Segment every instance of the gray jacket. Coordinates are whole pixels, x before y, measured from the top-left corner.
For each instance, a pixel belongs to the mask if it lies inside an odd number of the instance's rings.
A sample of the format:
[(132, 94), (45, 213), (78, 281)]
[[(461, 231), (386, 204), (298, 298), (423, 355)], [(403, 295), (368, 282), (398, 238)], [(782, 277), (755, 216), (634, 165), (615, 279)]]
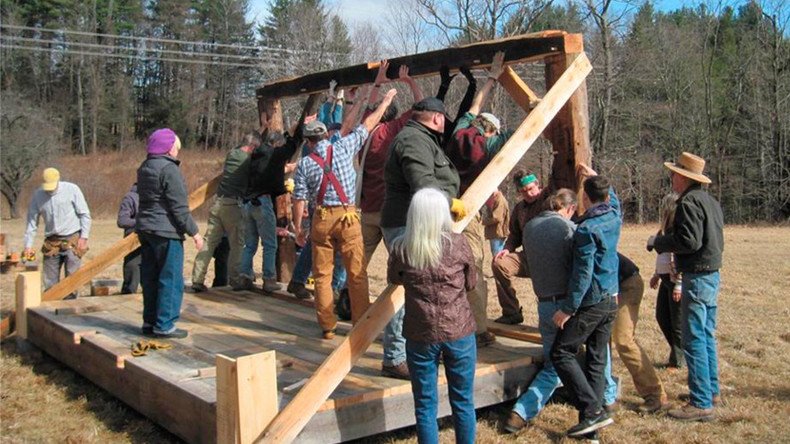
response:
[(137, 190), (137, 184), (135, 183), (123, 198), (120, 205), (117, 217), (117, 227), (124, 229), (124, 237), (134, 232), (139, 204), (139, 196)]
[(547, 210), (542, 212), (528, 222), (524, 227), (523, 246), (534, 291), (539, 298), (557, 297), (567, 293), (568, 281), (571, 273), (573, 249), (573, 238), (576, 225), (556, 212)]
[(137, 186), (139, 197), (139, 205), (135, 229), (139, 233), (147, 233), (166, 238), (183, 240), (185, 235), (193, 236), (198, 233), (198, 227), (193, 218), (188, 206), (188, 200), (185, 182), (179, 168), (180, 161), (167, 155), (148, 156), (137, 171)]

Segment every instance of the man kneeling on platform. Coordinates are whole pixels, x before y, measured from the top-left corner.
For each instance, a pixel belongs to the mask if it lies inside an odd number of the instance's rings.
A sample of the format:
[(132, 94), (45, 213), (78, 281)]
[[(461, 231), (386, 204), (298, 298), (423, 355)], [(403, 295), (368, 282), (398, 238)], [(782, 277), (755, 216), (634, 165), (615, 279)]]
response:
[(310, 235), (313, 243), (313, 274), (315, 281), (315, 293), (317, 318), (325, 339), (334, 339), (337, 320), (334, 310), (334, 301), (331, 282), (335, 249), (339, 249), (348, 275), (347, 280), (351, 302), (352, 322), (356, 322), (367, 309), (370, 303), (360, 221), (355, 204), (355, 180), (354, 157), (362, 147), (370, 131), (378, 123), (396, 94), (396, 89), (390, 89), (375, 111), (350, 133), (333, 144), (329, 142), (326, 126), (321, 121), (313, 121), (305, 126), (304, 134), (310, 154), (302, 158), (297, 168), (294, 179), (295, 183), (293, 212), (296, 235), (300, 234), (304, 207), (308, 199), (316, 203)]

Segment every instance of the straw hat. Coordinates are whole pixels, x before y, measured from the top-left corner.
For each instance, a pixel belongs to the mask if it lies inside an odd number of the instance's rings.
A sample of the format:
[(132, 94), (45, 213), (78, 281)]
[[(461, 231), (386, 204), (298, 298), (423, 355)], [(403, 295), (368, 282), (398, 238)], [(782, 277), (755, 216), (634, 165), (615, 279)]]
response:
[(711, 180), (702, 173), (706, 163), (703, 158), (687, 152), (683, 152), (675, 163), (665, 161), (664, 166), (674, 172), (682, 175), (695, 181), (705, 184), (710, 184)]

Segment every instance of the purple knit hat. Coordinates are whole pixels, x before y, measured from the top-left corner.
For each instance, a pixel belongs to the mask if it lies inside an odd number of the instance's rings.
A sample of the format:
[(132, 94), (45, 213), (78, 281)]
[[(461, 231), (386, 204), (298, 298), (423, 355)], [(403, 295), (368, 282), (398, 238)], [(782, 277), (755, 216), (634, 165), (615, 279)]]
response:
[(176, 135), (174, 131), (168, 128), (164, 128), (155, 131), (149, 136), (147, 146), (147, 152), (150, 154), (165, 154), (169, 152), (173, 146), (176, 140)]

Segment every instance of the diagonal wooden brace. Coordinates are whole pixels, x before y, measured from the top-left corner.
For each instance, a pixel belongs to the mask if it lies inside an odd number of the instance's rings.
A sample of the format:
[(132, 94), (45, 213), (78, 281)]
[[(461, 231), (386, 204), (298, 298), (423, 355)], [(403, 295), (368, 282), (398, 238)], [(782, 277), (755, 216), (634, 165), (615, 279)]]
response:
[(509, 94), (513, 99), (524, 111), (528, 113), (537, 106), (541, 99), (535, 93), (518, 75), (510, 66), (506, 66), (503, 72), (498, 79), (499, 82), (502, 86)]
[[(396, 312), (404, 305), (404, 288), (389, 285), (352, 329), (344, 340), (328, 357), (299, 392), (271, 422), (257, 440), (269, 443), (290, 443), (294, 440), (316, 412), (341, 382)], [(484, 203), (522, 157), (591, 71), (592, 67), (587, 57), (581, 53), (523, 122), (500, 151), (464, 194), (462, 198), (469, 214), (454, 225), (453, 230), (460, 233)]]

